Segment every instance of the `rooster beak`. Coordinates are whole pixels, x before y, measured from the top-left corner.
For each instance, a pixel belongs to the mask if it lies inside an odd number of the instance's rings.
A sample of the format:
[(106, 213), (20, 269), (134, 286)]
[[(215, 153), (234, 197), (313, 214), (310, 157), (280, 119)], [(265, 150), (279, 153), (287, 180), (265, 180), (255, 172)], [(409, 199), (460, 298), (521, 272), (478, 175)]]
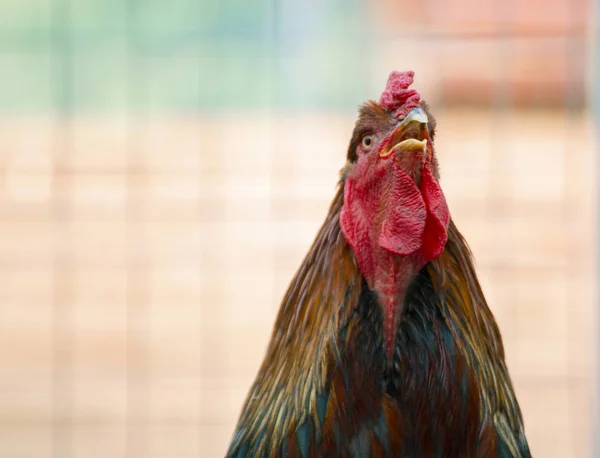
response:
[(421, 151), (426, 155), (428, 151), (427, 144), (429, 140), (428, 129), (428, 118), (424, 110), (420, 108), (415, 108), (403, 119), (394, 131), (389, 141), (379, 153), (381, 158), (386, 158), (395, 152), (402, 153)]

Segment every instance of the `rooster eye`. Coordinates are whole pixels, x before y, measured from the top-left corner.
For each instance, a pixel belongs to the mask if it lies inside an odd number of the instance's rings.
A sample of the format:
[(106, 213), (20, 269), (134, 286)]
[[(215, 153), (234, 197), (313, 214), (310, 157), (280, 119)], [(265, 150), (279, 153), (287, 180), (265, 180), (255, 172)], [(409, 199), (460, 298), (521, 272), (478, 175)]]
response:
[(362, 146), (367, 149), (371, 147), (373, 143), (373, 139), (372, 135), (365, 135), (362, 139)]

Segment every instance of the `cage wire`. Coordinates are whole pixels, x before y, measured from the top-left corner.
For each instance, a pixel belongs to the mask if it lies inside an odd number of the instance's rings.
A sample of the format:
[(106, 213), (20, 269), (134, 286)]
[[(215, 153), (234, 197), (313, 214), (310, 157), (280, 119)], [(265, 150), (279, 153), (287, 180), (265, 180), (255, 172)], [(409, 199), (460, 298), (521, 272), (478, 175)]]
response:
[[(593, 5), (592, 26), (590, 35), (591, 75), (591, 83), (589, 86), (589, 94), (592, 101), (591, 105), (594, 128), (594, 137), (595, 145), (600, 145), (599, 124), (600, 126), (600, 90), (599, 86), (600, 76), (600, 48), (597, 46), (600, 41), (600, 1), (596, 0)], [(594, 389), (591, 395), (592, 415), (591, 421), (592, 427), (592, 456), (600, 456), (600, 352), (596, 351), (594, 375)], [(598, 186), (600, 173), (599, 164), (596, 153), (595, 157), (596, 163), (595, 185), (596, 206), (595, 227), (596, 240), (598, 240), (598, 215), (600, 215), (599, 206), (600, 200), (598, 197), (600, 193)], [(593, 269), (597, 278), (599, 273), (600, 247), (600, 242), (596, 244), (596, 249), (595, 260)], [(598, 314), (596, 322), (596, 328), (597, 332), (596, 339), (596, 348), (600, 348), (600, 314)], [(600, 296), (600, 291), (596, 285), (594, 301), (597, 306)]]
[[(265, 0), (250, 8), (243, 2), (174, 1), (168, 8), (150, 0), (115, 2), (47, 0), (28, 7), (10, 0), (2, 8), (16, 20), (0, 34), (0, 47), (6, 63), (23, 62), (30, 66), (0, 88), (6, 132), (3, 161), (6, 187), (20, 149), (39, 129), (50, 156), (51, 190), (47, 198), (21, 198), (5, 188), (2, 205), (7, 242), (2, 247), (8, 327), (32, 341), (31, 348), (8, 332), (2, 340), (11, 353), (23, 353), (22, 361), (6, 355), (0, 369), (9, 379), (0, 456), (128, 456), (223, 456), (244, 397), (260, 361), (281, 296), (317, 229), (333, 191), (357, 104), (378, 93), (382, 75), (422, 52), (431, 58), (420, 67), (429, 71), (441, 125), (451, 118), (482, 122), (479, 132), (484, 150), (477, 163), (487, 174), (483, 184), (464, 189), (451, 181), (470, 180), (468, 163), (474, 156), (455, 150), (441, 161), (461, 219), (470, 227), (487, 294), (500, 323), (534, 451), (543, 456), (600, 456), (598, 415), (588, 401), (594, 390), (592, 360), (599, 361), (586, 332), (589, 317), (566, 309), (573, 298), (585, 305), (593, 299), (593, 261), (581, 240), (598, 241), (582, 227), (591, 222), (574, 203), (580, 194), (598, 185), (588, 173), (596, 158), (592, 150), (573, 156), (573, 131), (589, 140), (580, 77), (564, 78), (563, 101), (519, 106), (523, 92), (512, 80), (515, 58), (521, 49), (540, 41), (555, 42), (567, 69), (583, 69), (582, 54), (590, 41), (594, 59), (593, 110), (598, 116), (597, 38), (589, 40), (593, 27), (581, 28), (575, 18), (565, 19), (566, 27), (511, 27), (517, 3), (492, 3), (493, 27), (482, 30), (440, 25), (438, 1), (407, 2), (408, 14), (420, 27), (380, 27), (381, 11), (398, 14), (390, 2), (300, 2), (293, 0)], [(518, 174), (524, 148), (513, 151), (519, 119), (531, 123), (534, 133), (557, 129), (548, 143), (560, 144), (558, 175), (562, 182), (560, 193), (538, 207), (520, 196), (524, 178)], [(442, 84), (453, 69), (442, 58), (454, 48), (463, 53), (491, 43), (493, 77), (484, 96), (462, 105), (451, 84)], [(547, 237), (549, 255), (535, 262), (517, 250)], [(441, 130), (441, 142), (450, 149), (466, 137)], [(44, 308), (42, 279), (51, 277), (50, 312)], [(550, 296), (558, 302), (547, 316), (534, 305)], [(553, 218), (548, 235), (531, 236), (525, 226), (542, 227)], [(17, 176), (39, 178), (37, 158)], [(257, 161), (235, 152), (242, 140)], [(537, 335), (557, 344), (546, 350), (535, 342)], [(10, 280), (29, 275), (41, 284)], [(374, 53), (375, 49), (395, 50), (390, 57)], [(529, 316), (515, 305), (532, 304)], [(30, 316), (18, 310), (38, 304)], [(520, 283), (528, 275), (537, 289)], [(545, 326), (558, 335), (553, 341), (544, 331)], [(50, 360), (48, 373), (38, 358)], [(21, 259), (15, 249), (32, 253)], [(110, 150), (116, 144), (125, 158)], [(595, 28), (599, 9), (595, 1)]]

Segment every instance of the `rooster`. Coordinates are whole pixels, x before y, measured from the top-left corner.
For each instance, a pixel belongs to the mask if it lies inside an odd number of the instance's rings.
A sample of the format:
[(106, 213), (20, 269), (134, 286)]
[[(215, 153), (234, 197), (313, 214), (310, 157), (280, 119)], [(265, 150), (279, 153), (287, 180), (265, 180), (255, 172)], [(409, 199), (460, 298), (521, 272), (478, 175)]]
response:
[(451, 218), (439, 181), (438, 163), (434, 146), (436, 121), (417, 91), (410, 89), (414, 72), (392, 72), (380, 100), (363, 103), (351, 138), (339, 186), (323, 226), (285, 294), (262, 366), (248, 395), (227, 454), (230, 458), (289, 457), (389, 457), (436, 458), (531, 457), (521, 413), (506, 365), (501, 335), (478, 282), (469, 248)]

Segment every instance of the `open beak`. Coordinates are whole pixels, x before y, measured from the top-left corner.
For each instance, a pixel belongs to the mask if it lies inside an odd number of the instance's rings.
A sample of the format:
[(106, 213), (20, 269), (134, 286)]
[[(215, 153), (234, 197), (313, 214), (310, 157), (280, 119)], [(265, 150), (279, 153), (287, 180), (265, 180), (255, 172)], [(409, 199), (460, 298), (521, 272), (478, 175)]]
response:
[(421, 151), (425, 154), (428, 150), (427, 145), (429, 139), (428, 132), (428, 118), (425, 112), (420, 108), (415, 108), (403, 119), (394, 131), (388, 143), (379, 153), (381, 158), (385, 158), (396, 152), (403, 153)]

